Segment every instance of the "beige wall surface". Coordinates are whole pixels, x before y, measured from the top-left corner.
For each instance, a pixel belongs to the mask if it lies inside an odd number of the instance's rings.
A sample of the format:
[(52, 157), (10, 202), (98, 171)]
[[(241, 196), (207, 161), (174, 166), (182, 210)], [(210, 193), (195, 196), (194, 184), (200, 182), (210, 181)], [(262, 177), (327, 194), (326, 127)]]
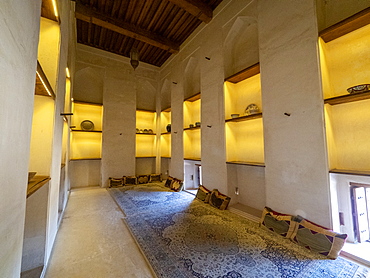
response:
[(1, 55), (0, 64), (1, 73), (0, 78), (0, 124), (1, 128), (0, 143), (0, 186), (1, 190), (0, 201), (0, 277), (19, 277), (21, 265), (23, 235), (24, 231), (26, 190), (27, 186), (27, 177), (30, 149), (31, 123), (32, 119), (37, 55), (37, 48), (39, 29), (39, 21), (41, 1), (3, 0), (0, 6), (0, 51)]
[(327, 162), (324, 127), (322, 94), (318, 60), (317, 29), (314, 1), (296, 2), (292, 1), (282, 2), (272, 1), (259, 1), (259, 31), (262, 101), (264, 106), (263, 119), (265, 134), (266, 191), (267, 205), (279, 211), (292, 214), (299, 214), (313, 221), (325, 226), (331, 226), (330, 204)]

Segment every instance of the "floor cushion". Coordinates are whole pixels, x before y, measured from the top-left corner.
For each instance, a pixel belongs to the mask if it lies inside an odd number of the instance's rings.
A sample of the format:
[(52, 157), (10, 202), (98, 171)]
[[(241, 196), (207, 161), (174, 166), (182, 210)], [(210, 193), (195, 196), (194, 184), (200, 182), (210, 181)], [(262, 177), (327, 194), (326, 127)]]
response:
[(229, 203), (231, 198), (221, 193), (216, 189), (214, 189), (211, 193), (209, 200), (209, 204), (221, 210), (225, 210), (227, 207)]
[(327, 228), (323, 227), (305, 219), (304, 219), (299, 223), (297, 225), (297, 229), (291, 236), (292, 241), (313, 251), (323, 255), (331, 259), (336, 259), (338, 256), (344, 244), (348, 234), (343, 234), (337, 233)]
[(287, 214), (283, 214), (273, 210), (269, 207), (265, 207), (263, 210), (262, 215), (260, 222), (260, 226), (263, 227), (280, 235), (287, 238), (291, 238), (291, 236), (294, 232), (296, 228), (297, 223), (298, 222), (294, 221), (295, 217), (291, 215)]
[(202, 186), (200, 186), (197, 191), (196, 198), (206, 203), (209, 203), (209, 199), (212, 191), (208, 190), (206, 187)]

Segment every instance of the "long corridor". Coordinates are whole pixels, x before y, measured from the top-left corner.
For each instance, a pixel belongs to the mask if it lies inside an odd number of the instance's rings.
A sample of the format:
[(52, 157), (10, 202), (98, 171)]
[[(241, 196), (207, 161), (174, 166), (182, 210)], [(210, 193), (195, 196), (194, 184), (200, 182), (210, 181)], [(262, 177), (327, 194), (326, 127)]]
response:
[(96, 187), (72, 190), (70, 196), (66, 210), (56, 239), (45, 278), (83, 278), (87, 277), (92, 278), (112, 277), (116, 278), (125, 277), (131, 277), (150, 278), (155, 276), (123, 221), (124, 215), (112, 198), (107, 190), (103, 188)]

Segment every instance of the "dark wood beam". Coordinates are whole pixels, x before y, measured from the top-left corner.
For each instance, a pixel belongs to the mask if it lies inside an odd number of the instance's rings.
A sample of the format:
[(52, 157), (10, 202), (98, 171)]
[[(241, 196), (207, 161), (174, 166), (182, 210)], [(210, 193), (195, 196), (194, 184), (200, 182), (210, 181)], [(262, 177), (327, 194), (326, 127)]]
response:
[(191, 0), (169, 0), (169, 1), (188, 12), (202, 21), (206, 23), (210, 22), (213, 16), (213, 12), (211, 8), (207, 5), (201, 1)]
[(93, 10), (77, 2), (76, 3), (76, 8), (75, 17), (80, 20), (91, 23), (96, 25), (113, 31), (121, 34), (149, 44), (172, 53), (178, 53), (180, 45), (166, 38), (150, 32), (150, 31), (139, 28), (132, 24), (127, 23), (105, 15), (99, 12)]

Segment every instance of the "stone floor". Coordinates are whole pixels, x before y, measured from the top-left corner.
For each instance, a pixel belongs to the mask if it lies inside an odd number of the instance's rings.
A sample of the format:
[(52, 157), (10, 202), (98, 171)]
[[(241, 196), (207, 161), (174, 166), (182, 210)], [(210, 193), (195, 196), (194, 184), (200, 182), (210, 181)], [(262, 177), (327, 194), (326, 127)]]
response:
[(47, 278), (100, 277), (129, 278), (133, 277), (147, 278), (155, 276), (123, 221), (124, 214), (118, 207), (106, 189), (100, 188), (88, 188), (72, 190), (69, 200), (55, 243), (51, 258), (45, 276)]

